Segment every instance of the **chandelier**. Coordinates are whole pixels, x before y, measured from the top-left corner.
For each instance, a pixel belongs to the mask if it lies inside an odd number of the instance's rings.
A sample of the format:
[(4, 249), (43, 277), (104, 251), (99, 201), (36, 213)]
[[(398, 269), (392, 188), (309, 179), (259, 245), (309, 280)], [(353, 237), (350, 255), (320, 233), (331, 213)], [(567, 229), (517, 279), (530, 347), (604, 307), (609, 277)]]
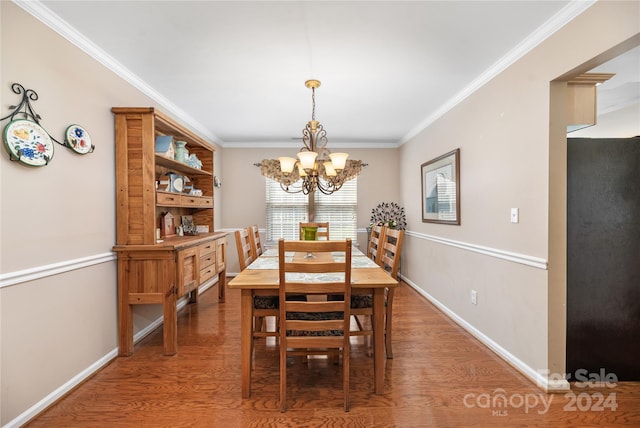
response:
[(278, 157), (278, 159), (266, 159), (256, 165), (261, 167), (261, 174), (278, 182), (283, 190), (289, 193), (298, 193), (309, 194), (317, 190), (328, 195), (340, 189), (345, 182), (359, 175), (364, 164), (359, 160), (348, 160), (348, 153), (331, 153), (326, 146), (328, 142), (325, 129), (315, 118), (315, 89), (319, 87), (321, 82), (317, 80), (307, 80), (304, 85), (312, 90), (312, 118), (306, 125), (302, 132), (302, 138), (303, 146), (297, 155), (298, 159), (290, 157)]

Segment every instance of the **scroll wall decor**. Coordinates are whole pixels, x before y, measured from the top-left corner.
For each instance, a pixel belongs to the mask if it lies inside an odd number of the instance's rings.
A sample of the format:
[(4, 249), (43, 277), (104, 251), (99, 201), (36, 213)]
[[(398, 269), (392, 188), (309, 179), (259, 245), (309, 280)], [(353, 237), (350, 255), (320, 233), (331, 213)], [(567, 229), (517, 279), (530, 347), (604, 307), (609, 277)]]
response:
[(20, 83), (13, 83), (11, 88), (14, 93), (22, 96), (19, 104), (10, 106), (11, 113), (1, 118), (0, 121), (10, 119), (4, 129), (3, 140), (9, 155), (10, 160), (16, 160), (25, 165), (32, 166), (47, 166), (54, 156), (54, 142), (67, 148), (79, 154), (85, 154), (93, 152), (95, 148), (87, 131), (79, 125), (74, 124), (67, 127), (64, 136), (64, 142), (59, 141), (53, 137), (40, 125), (41, 117), (34, 109), (31, 102), (38, 100), (38, 95), (33, 89), (25, 89)]

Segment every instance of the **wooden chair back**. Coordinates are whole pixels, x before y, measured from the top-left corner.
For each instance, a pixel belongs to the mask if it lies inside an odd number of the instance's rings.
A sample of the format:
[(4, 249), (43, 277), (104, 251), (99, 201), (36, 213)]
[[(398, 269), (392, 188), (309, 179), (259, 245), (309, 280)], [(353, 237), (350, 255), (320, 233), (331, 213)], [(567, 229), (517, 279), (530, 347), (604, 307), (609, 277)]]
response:
[(254, 260), (261, 256), (264, 251), (260, 238), (259, 230), (258, 225), (254, 225), (249, 227), (251, 244)]
[[(280, 400), (282, 413), (286, 410), (286, 389), (287, 356), (296, 353), (296, 349), (304, 354), (315, 353), (328, 354), (327, 350), (338, 350), (342, 353), (344, 408), (347, 412), (349, 408), (349, 379), (350, 357), (349, 332), (350, 324), (351, 268), (351, 258), (352, 244), (350, 239), (331, 241), (287, 241), (280, 238), (278, 247), (279, 255), (280, 363)], [(320, 273), (335, 277), (323, 282), (312, 282), (299, 279), (296, 273), (311, 274)], [(333, 252), (345, 252), (345, 257), (339, 261), (334, 261)], [(331, 299), (320, 300), (310, 296), (331, 295)], [(288, 252), (295, 252), (293, 259), (287, 260), (284, 255)], [(291, 300), (286, 297), (303, 295), (308, 298)], [(309, 254), (313, 254), (313, 258), (304, 257)]]
[(378, 250), (383, 242), (384, 242), (384, 238), (386, 227), (380, 225), (372, 226), (367, 253), (367, 256), (378, 264), (380, 264), (380, 257), (379, 257), (382, 253)]
[[(386, 228), (384, 239), (380, 249), (380, 266), (391, 275), (394, 279), (398, 280), (398, 273), (400, 262), (404, 231), (394, 229)], [(386, 305), (385, 310), (385, 346), (387, 358), (393, 358), (392, 343), (392, 329), (394, 292), (394, 288), (385, 288), (386, 297), (385, 301)]]
[(235, 235), (236, 245), (238, 256), (240, 271), (243, 271), (248, 265), (252, 263), (255, 259), (254, 253), (252, 249), (251, 237), (249, 228), (243, 228), (243, 229), (235, 231)]
[(386, 228), (382, 242), (379, 248), (379, 263), (394, 279), (398, 280), (398, 271), (400, 264), (400, 259), (403, 241), (404, 231), (395, 229)]
[(304, 228), (314, 227), (317, 228), (316, 240), (320, 240), (322, 238), (329, 241), (329, 222), (300, 222), (299, 226), (300, 240), (304, 240)]

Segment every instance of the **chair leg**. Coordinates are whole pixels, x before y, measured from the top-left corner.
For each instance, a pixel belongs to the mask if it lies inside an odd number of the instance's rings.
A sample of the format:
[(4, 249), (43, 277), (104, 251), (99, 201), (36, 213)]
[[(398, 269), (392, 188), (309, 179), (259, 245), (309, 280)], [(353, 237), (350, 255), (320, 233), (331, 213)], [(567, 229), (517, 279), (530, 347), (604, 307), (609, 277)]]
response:
[(350, 386), (350, 351), (348, 346), (343, 349), (343, 383), (344, 405), (344, 411), (349, 413), (350, 407), (350, 398), (349, 394)]
[(286, 349), (283, 351), (281, 347), (280, 354), (280, 412), (286, 412), (286, 384), (287, 386), (286, 377), (286, 369), (287, 371), (286, 362), (287, 358), (286, 357)]
[(360, 320), (357, 315), (353, 315), (354, 318), (356, 322), (357, 326), (360, 331), (364, 330), (364, 329)]
[(258, 316), (260, 317), (255, 317), (255, 331), (261, 332), (263, 330), (264, 318), (265, 317)]

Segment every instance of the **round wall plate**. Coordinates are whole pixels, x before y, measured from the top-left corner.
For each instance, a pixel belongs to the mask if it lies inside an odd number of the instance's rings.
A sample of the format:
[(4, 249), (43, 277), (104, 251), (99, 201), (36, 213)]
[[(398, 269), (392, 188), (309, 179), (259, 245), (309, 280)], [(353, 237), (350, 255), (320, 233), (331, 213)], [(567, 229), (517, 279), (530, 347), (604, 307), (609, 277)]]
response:
[(15, 158), (20, 162), (26, 165), (33, 166), (45, 166), (50, 162), (54, 154), (54, 145), (48, 133), (39, 125), (35, 122), (24, 119), (18, 119), (8, 123), (5, 128), (3, 138), (7, 149), (11, 156)]
[(65, 135), (65, 140), (67, 144), (71, 149), (77, 153), (81, 154), (85, 154), (91, 152), (93, 148), (91, 138), (89, 134), (82, 126), (74, 124), (66, 128)]

